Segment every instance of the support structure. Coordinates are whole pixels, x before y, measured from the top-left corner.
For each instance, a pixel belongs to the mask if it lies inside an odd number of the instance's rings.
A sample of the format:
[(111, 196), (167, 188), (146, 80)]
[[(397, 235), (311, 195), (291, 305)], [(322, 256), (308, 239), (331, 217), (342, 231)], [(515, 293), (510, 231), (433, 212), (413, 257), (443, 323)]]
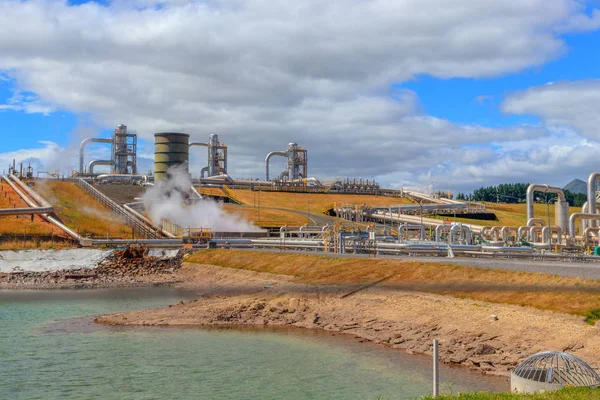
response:
[(307, 178), (307, 150), (293, 142), (288, 144), (288, 147), (286, 151), (275, 151), (268, 154), (265, 160), (265, 164), (266, 180), (269, 181), (269, 161), (272, 156), (279, 156), (286, 157), (287, 161), (286, 170), (279, 175), (279, 179), (282, 180), (294, 181)]
[(85, 174), (85, 147), (90, 143), (105, 143), (111, 145), (111, 160), (95, 160), (90, 163), (90, 168), (89, 173), (93, 175), (93, 167), (96, 165), (106, 165), (111, 166), (111, 174), (132, 175), (137, 173), (137, 134), (127, 132), (127, 125), (118, 124), (115, 129), (112, 138), (88, 138), (82, 141), (80, 146), (79, 169), (79, 174)]
[(227, 174), (227, 145), (219, 143), (218, 135), (214, 134), (210, 134), (208, 143), (200, 142), (193, 142), (189, 144), (190, 148), (196, 146), (207, 147), (208, 153), (207, 161), (208, 165), (201, 170), (201, 177), (204, 178), (206, 173), (208, 177), (212, 177)]

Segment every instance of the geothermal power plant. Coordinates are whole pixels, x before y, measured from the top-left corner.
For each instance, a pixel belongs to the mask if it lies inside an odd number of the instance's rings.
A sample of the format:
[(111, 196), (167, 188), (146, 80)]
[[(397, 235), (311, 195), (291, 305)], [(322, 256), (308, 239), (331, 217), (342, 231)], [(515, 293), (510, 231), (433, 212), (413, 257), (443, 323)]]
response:
[[(309, 175), (308, 150), (297, 143), (289, 143), (278, 150), (265, 148), (264, 177), (256, 180), (233, 179), (228, 173), (228, 148), (217, 134), (208, 135), (206, 142), (192, 141), (190, 134), (179, 132), (158, 132), (154, 134), (154, 161), (152, 174), (140, 174), (138, 166), (137, 134), (119, 123), (110, 138), (86, 138), (80, 144), (79, 169), (68, 180), (89, 194), (132, 229), (135, 238), (110, 238), (82, 237), (55, 216), (53, 206), (36, 191), (33, 170), (13, 163), (2, 180), (28, 204), (27, 208), (0, 209), (0, 216), (21, 215), (39, 215), (85, 247), (137, 243), (160, 246), (227, 247), (288, 249), (303, 251), (360, 254), (466, 256), (494, 257), (555, 258), (590, 257), (600, 233), (597, 183), (600, 178), (600, 172), (590, 172), (587, 184), (587, 202), (580, 211), (571, 212), (563, 189), (541, 183), (529, 185), (526, 197), (526, 222), (520, 225), (492, 226), (477, 223), (496, 217), (481, 203), (454, 200), (450, 194), (438, 193), (433, 195), (407, 190), (383, 188), (372, 179), (344, 178), (327, 181)], [(361, 195), (360, 200), (347, 201), (340, 197), (320, 213), (305, 211), (306, 224), (299, 226), (271, 223), (258, 223), (254, 230), (219, 231), (210, 226), (181, 226), (167, 219), (153, 220), (143, 201), (144, 193), (170, 180), (175, 169), (189, 178), (189, 187), (184, 188), (185, 208), (217, 200), (241, 204), (236, 198), (236, 191), (251, 191), (260, 200), (260, 193), (284, 193), (305, 194), (301, 201), (310, 201), (310, 195)], [(554, 222), (550, 221), (549, 214), (535, 215), (536, 195), (555, 194), (554, 210)], [(206, 165), (202, 165), (200, 175), (192, 177), (189, 172), (191, 151), (198, 152), (199, 148), (206, 148)], [(86, 148), (92, 142), (110, 147), (110, 159), (86, 160)], [(285, 158), (285, 169), (276, 171), (269, 165), (274, 156)], [(369, 204), (371, 196), (388, 199), (385, 206)], [(260, 210), (256, 202), (242, 206)], [(98, 172), (100, 166), (109, 167), (109, 172)], [(464, 222), (452, 222), (458, 217)], [(47, 174), (46, 179), (58, 178)]]

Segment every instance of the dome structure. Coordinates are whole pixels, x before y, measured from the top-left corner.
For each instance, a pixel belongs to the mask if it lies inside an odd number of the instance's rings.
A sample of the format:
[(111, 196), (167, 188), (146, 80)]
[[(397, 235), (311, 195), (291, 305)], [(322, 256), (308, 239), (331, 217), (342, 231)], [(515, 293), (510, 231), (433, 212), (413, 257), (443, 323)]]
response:
[(565, 386), (595, 386), (600, 385), (600, 376), (585, 362), (577, 357), (567, 353), (561, 352), (548, 351), (536, 354), (526, 359), (511, 372), (511, 391), (521, 393), (531, 393), (557, 390)]

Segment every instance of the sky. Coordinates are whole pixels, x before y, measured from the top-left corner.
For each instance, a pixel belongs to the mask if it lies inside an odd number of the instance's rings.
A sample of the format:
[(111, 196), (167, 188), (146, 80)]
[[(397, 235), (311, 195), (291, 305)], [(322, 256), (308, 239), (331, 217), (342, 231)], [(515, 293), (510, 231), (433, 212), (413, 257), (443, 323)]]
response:
[[(119, 0), (95, 2), (34, 0), (30, 1), (0, 0), (0, 173), (13, 161), (31, 163), (36, 171), (59, 171), (65, 175), (77, 168), (79, 144), (85, 137), (109, 137), (115, 125), (123, 123), (138, 134), (140, 172), (152, 169), (153, 133), (164, 131), (188, 132), (194, 141), (206, 141), (212, 132), (228, 145), (228, 175), (239, 178), (264, 178), (264, 158), (269, 151), (284, 150), (289, 142), (296, 142), (308, 149), (308, 174), (323, 180), (346, 177), (374, 179), (384, 187), (427, 188), (468, 192), (483, 186), (516, 181), (564, 186), (574, 178), (585, 179), (596, 167), (600, 146), (600, 0), (525, 0), (506, 2), (494, 0), (293, 0), (203, 0)], [(207, 162), (204, 148), (193, 149), (190, 170), (196, 176)], [(85, 161), (107, 158), (110, 149), (101, 144), (89, 146)], [(271, 159), (273, 175), (284, 168), (284, 160), (279, 157)]]

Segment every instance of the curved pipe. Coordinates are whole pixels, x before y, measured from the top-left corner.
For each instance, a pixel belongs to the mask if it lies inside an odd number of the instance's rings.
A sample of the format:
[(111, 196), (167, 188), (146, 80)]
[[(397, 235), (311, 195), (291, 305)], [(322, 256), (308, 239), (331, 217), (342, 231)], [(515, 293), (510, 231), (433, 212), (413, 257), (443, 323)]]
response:
[(546, 223), (543, 218), (529, 218), (527, 221), (527, 226), (535, 226), (536, 223), (539, 223), (541, 227), (546, 225)]
[[(587, 185), (587, 200), (588, 210), (587, 210), (589, 214), (597, 214), (596, 203), (596, 183), (600, 176), (600, 172), (594, 172), (589, 175)], [(589, 227), (596, 227), (596, 222), (594, 221), (590, 221)]]
[(274, 151), (267, 154), (265, 161), (266, 181), (269, 181), (269, 162), (270, 158), (274, 156), (278, 156), (287, 157), (287, 152), (283, 151)]
[(209, 170), (209, 167), (208, 166), (201, 169), (201, 179), (205, 178), (205, 174), (207, 174)]
[(80, 145), (79, 171), (81, 174), (85, 174), (84, 167), (84, 158), (85, 146), (90, 143), (101, 143), (112, 144), (114, 139), (110, 138), (89, 138), (84, 140), (83, 140)]
[(453, 243), (454, 239), (454, 235), (457, 230), (459, 234), (464, 231), (465, 233), (465, 239), (468, 245), (469, 244), (471, 243), (471, 231), (469, 227), (461, 225), (462, 224), (457, 224), (452, 226), (450, 230), (451, 234), (450, 236)]
[(190, 148), (195, 146), (199, 146), (208, 147), (208, 144), (206, 143), (197, 142), (193, 142), (189, 143), (189, 145)]
[(105, 166), (112, 166), (113, 164), (113, 162), (109, 160), (95, 160), (91, 162), (90, 162), (88, 167), (88, 171), (91, 176), (95, 167), (96, 166), (102, 165)]
[(584, 219), (593, 220), (595, 221), (600, 220), (600, 214), (584, 213), (574, 213), (570, 215), (569, 224), (569, 234), (572, 240), (573, 239), (575, 238), (575, 223), (576, 219), (580, 218)]
[(529, 230), (531, 229), (531, 226), (520, 226), (517, 231), (518, 238), (521, 240), (528, 237)]
[(529, 242), (534, 243), (540, 243), (536, 240), (538, 240), (538, 236), (537, 238), (539, 232), (542, 232), (543, 228), (544, 227), (538, 226), (531, 226), (529, 232)]
[(508, 239), (508, 235), (510, 232), (514, 232), (518, 234), (518, 228), (514, 226), (505, 226), (503, 227), (502, 227), (500, 232), (502, 239), (502, 240), (507, 241)]
[(590, 234), (596, 233), (597, 237), (600, 231), (600, 227), (588, 227), (583, 231), (583, 235), (586, 243), (592, 242), (591, 241), (589, 238)]
[(562, 243), (562, 231), (559, 227), (553, 226), (555, 227), (552, 227), (547, 226), (542, 229), (542, 239), (544, 243), (552, 244), (552, 234), (555, 233), (557, 234), (557, 238), (558, 244)]
[(142, 180), (146, 182), (147, 182), (148, 178), (146, 175), (139, 175), (119, 174), (101, 174), (96, 177), (97, 180), (107, 180), (105, 179), (112, 180), (110, 179), (119, 180)]
[(441, 235), (444, 230), (450, 231), (451, 227), (447, 225), (438, 225), (435, 230), (435, 238), (436, 242), (439, 242), (441, 238)]
[(527, 189), (526, 197), (527, 209), (527, 220), (534, 218), (534, 207), (533, 196), (535, 191), (538, 191), (546, 193), (557, 193), (561, 202), (566, 201), (563, 190), (560, 188), (554, 187), (544, 184), (531, 184)]

